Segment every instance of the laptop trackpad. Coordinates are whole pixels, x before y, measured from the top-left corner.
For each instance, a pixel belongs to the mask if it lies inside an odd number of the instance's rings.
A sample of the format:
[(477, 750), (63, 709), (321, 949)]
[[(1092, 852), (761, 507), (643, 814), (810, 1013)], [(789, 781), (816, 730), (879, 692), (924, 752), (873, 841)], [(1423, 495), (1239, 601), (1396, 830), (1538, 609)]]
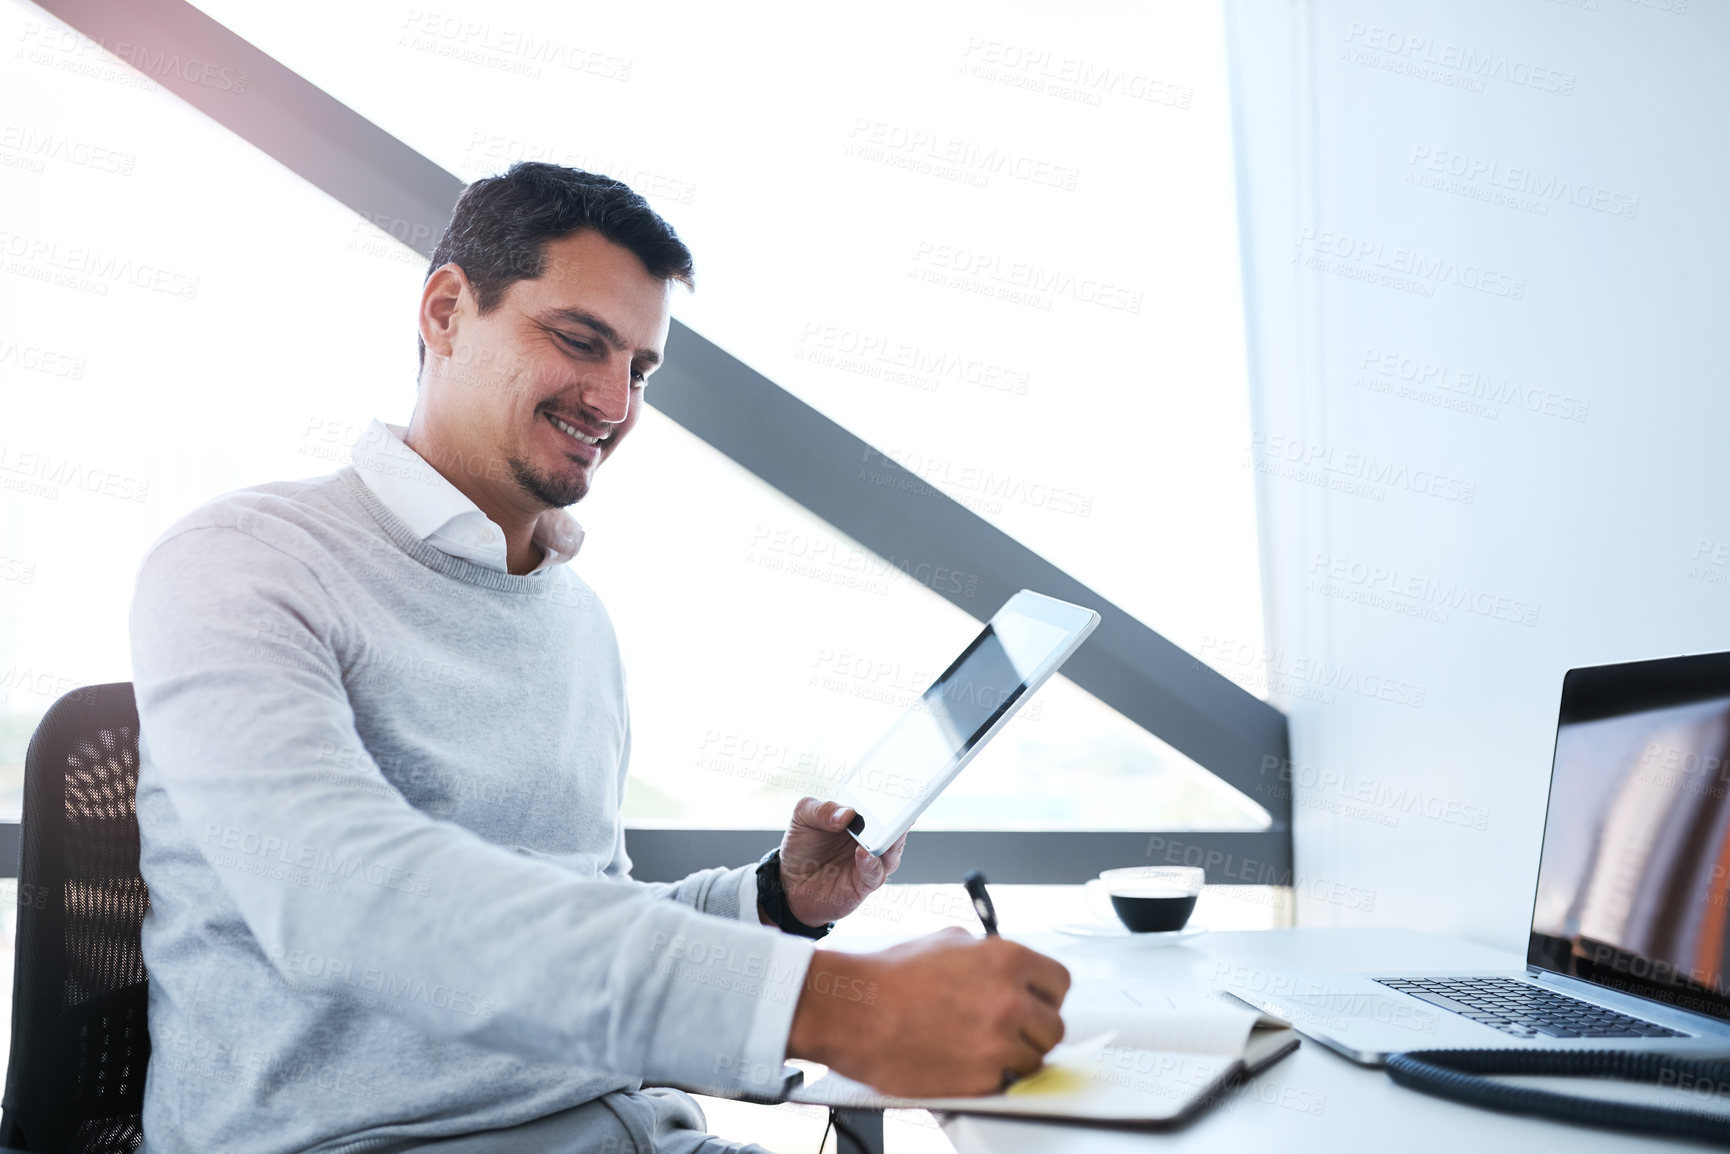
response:
[(1369, 1021), (1426, 1034), (1434, 1034), (1440, 1019), (1438, 1012), (1413, 1001), (1368, 990), (1343, 990), (1326, 993), (1281, 995), (1279, 1002), (1293, 1011), (1293, 1024), (1300, 1027), (1341, 1029), (1353, 1022)]

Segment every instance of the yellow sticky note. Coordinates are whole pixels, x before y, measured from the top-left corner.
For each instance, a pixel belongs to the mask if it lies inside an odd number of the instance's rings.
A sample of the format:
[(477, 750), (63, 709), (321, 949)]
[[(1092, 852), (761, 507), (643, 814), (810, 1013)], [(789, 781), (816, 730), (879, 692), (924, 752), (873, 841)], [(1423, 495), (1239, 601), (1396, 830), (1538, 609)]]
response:
[(1058, 1065), (1048, 1065), (1017, 1081), (1006, 1090), (1006, 1094), (1012, 1096), (1045, 1096), (1075, 1093), (1085, 1087), (1088, 1079), (1085, 1073), (1073, 1067)]

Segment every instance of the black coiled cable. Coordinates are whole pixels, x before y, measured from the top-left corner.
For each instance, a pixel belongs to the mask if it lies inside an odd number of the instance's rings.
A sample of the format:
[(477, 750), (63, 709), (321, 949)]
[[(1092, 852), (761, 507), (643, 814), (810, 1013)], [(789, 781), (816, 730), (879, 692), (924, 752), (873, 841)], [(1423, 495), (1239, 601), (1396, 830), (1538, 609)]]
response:
[(1551, 1075), (1609, 1078), (1689, 1089), (1708, 1086), (1711, 1096), (1730, 1099), (1730, 1063), (1665, 1054), (1633, 1051), (1435, 1050), (1390, 1055), (1385, 1066), (1397, 1084), (1466, 1104), (1507, 1112), (1537, 1115), (1575, 1123), (1632, 1132), (1687, 1137), (1730, 1145), (1730, 1114), (1612, 1101), (1493, 1081), (1491, 1075)]

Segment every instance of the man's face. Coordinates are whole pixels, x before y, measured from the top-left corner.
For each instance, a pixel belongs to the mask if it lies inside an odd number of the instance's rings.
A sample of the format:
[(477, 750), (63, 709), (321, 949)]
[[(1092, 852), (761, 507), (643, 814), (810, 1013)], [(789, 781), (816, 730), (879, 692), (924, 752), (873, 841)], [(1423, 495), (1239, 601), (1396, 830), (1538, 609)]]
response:
[(644, 379), (662, 360), (670, 323), (669, 282), (651, 275), (636, 255), (588, 229), (545, 244), (543, 273), (535, 279), (513, 282), (495, 309), (480, 315), (471, 289), (464, 282), (450, 310), (449, 349), (423, 396), (435, 466), (455, 466), (498, 499), (525, 511), (571, 505), (586, 495), (598, 465), (614, 452), (639, 417)]

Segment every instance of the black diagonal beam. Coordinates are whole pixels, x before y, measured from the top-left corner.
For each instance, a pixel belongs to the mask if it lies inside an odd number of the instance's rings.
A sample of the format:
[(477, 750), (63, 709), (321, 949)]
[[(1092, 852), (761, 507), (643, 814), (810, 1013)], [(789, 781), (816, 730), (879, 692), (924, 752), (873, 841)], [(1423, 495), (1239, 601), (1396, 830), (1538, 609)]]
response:
[[(927, 585), (975, 617), (984, 618), (1017, 589), (1030, 588), (1095, 608), (1102, 614), (1101, 626), (1063, 670), (1073, 681), (1263, 805), (1289, 838), (1290, 800), (1280, 776), (1288, 751), (1286, 718), (1044, 559), (703, 337), (675, 321), (665, 364), (648, 395), (652, 404), (695, 435), (860, 543), (914, 574), (959, 573), (965, 580), (927, 580)], [(464, 183), (183, 0), (43, 0), (44, 8), (418, 252), (430, 255)]]
[(1286, 718), (1025, 546), (690, 329), (679, 325), (668, 340), (667, 359), (647, 393), (657, 408), (744, 467), (874, 552), (916, 576), (957, 606), (982, 619), (1023, 587), (1094, 608), (1103, 615), (1099, 628), (1062, 668), (1070, 679), (1262, 804), (1279, 824), (1290, 819), (1280, 776), (1287, 744)]

